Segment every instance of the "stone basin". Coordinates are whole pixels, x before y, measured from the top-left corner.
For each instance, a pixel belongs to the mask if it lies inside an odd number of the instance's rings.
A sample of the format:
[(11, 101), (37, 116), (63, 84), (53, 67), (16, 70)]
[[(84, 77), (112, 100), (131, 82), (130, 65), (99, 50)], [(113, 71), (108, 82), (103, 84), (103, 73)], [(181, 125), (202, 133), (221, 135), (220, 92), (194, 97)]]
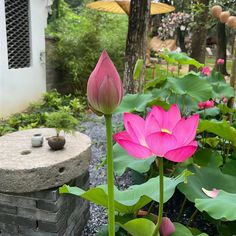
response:
[[(64, 149), (57, 151), (52, 151), (48, 145), (46, 138), (55, 135), (55, 129), (42, 128), (40, 129), (33, 129), (11, 133), (0, 137), (0, 180), (1, 192), (20, 193), (33, 192), (53, 188), (65, 184), (81, 175), (88, 169), (90, 158), (90, 151), (91, 141), (89, 137), (81, 133), (77, 132), (73, 134), (65, 134), (66, 142)], [(31, 147), (31, 139), (33, 135), (41, 132), (44, 136), (44, 142), (42, 147)]]

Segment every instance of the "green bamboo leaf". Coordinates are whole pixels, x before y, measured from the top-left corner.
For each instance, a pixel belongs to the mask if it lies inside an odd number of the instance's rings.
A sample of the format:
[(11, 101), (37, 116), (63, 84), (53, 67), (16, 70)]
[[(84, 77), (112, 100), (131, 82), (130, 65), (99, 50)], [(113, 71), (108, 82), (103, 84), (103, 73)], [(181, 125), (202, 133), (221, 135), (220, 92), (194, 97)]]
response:
[(114, 170), (117, 175), (119, 176), (123, 175), (123, 174), (127, 168), (133, 169), (134, 170), (140, 173), (144, 173), (148, 171), (150, 168), (151, 164), (155, 161), (156, 157), (154, 156), (149, 158), (143, 159), (138, 159), (128, 155), (126, 151), (117, 144), (116, 143), (113, 147), (114, 166)]
[[(115, 188), (115, 211), (123, 213), (128, 213), (126, 214), (137, 212), (140, 208), (144, 206), (153, 200), (159, 202), (159, 175), (158, 177), (152, 178), (143, 184), (139, 185), (134, 185), (130, 187), (125, 191), (121, 191)], [(64, 185), (59, 189), (60, 193), (68, 193), (76, 195), (102, 206), (107, 207), (108, 202), (107, 187), (106, 185), (102, 185), (85, 191), (77, 187), (72, 187)], [(174, 194), (175, 188), (178, 184), (184, 181), (185, 171), (181, 175), (176, 178), (172, 179), (173, 178), (164, 177), (164, 202), (168, 201), (172, 196)]]
[(147, 236), (152, 235), (155, 229), (155, 224), (151, 221), (147, 219), (143, 218), (139, 218), (126, 222), (128, 223), (123, 224), (119, 224), (122, 228), (126, 230), (127, 232), (133, 236), (142, 236), (146, 235)]

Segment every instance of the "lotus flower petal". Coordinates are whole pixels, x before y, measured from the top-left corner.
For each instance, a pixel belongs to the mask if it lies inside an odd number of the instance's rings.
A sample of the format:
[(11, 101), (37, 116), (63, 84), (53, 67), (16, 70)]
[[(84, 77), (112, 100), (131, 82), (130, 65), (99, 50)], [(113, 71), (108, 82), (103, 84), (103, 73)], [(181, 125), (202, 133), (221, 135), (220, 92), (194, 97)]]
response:
[(160, 125), (156, 118), (155, 113), (154, 111), (158, 108), (154, 107), (150, 113), (148, 115), (145, 122), (145, 134), (146, 136), (152, 133), (158, 132), (161, 131)]
[(123, 148), (126, 150), (128, 154), (137, 158), (143, 159), (146, 158), (151, 157), (153, 154), (150, 149), (132, 141), (127, 133), (128, 132), (121, 132), (114, 135), (113, 136), (114, 140)]
[(165, 155), (165, 153), (175, 148), (176, 146), (177, 141), (175, 137), (173, 135), (163, 132), (158, 132), (150, 134), (146, 137), (146, 141), (153, 153), (160, 157), (166, 156)]
[(218, 189), (213, 188), (212, 191), (208, 190), (204, 188), (202, 188), (202, 190), (208, 197), (212, 198), (216, 198), (218, 195), (220, 190)]
[(164, 129), (171, 131), (172, 131), (174, 127), (175, 127), (177, 123), (181, 118), (180, 110), (176, 104), (175, 104), (171, 106), (171, 108), (167, 111), (166, 111), (162, 108), (158, 106), (154, 106), (152, 110), (153, 114), (156, 118), (161, 128)]
[(195, 141), (190, 144), (191, 145), (185, 146), (184, 146), (171, 150), (165, 154), (165, 158), (171, 161), (176, 162), (183, 162), (192, 156), (195, 152), (197, 148), (197, 142)]
[(146, 145), (144, 131), (145, 126), (145, 122), (144, 119), (137, 115), (129, 113), (124, 113), (124, 125), (126, 129), (126, 130), (132, 138), (132, 140), (143, 145)]
[(185, 120), (183, 117), (177, 124), (173, 131), (173, 134), (176, 138), (179, 146), (180, 145), (187, 145), (194, 139), (196, 135), (196, 131), (198, 126), (199, 120), (199, 116), (200, 115), (196, 114)]

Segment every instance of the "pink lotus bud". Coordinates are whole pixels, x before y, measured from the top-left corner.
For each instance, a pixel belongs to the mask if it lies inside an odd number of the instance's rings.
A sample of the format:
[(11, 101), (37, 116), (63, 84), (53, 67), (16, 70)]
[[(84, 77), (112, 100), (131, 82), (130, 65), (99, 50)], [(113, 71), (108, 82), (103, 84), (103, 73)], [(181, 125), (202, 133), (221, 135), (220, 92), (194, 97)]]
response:
[(219, 18), (220, 15), (222, 11), (222, 7), (218, 5), (216, 5), (212, 7), (211, 12), (214, 17)]
[(221, 58), (217, 60), (217, 64), (219, 65), (223, 65), (224, 63), (224, 59), (221, 59)]
[(94, 70), (91, 74), (88, 81), (87, 88), (87, 95), (89, 103), (92, 109), (100, 113), (107, 114), (112, 114), (117, 107), (120, 103), (122, 99), (123, 95), (123, 90), (122, 83), (120, 79), (119, 75), (113, 63), (109, 57), (106, 51), (103, 51), (96, 66)]
[(205, 108), (210, 108), (214, 107), (214, 101), (213, 100), (209, 100), (205, 102)]
[(227, 22), (229, 17), (230, 17), (230, 12), (228, 11), (223, 11), (225, 12), (221, 12), (220, 16), (220, 20), (222, 23), (226, 23)]
[(210, 76), (211, 72), (209, 67), (205, 66), (207, 67), (203, 67), (202, 69), (202, 73), (203, 75)]
[(200, 109), (204, 109), (204, 102), (199, 102), (198, 105), (199, 110)]
[(171, 73), (175, 72), (176, 70), (176, 68), (174, 67), (172, 67), (169, 69)]
[(160, 228), (160, 232), (161, 236), (172, 236), (170, 235), (176, 231), (174, 230), (176, 230), (174, 225), (168, 217), (163, 217), (162, 222)]
[(213, 100), (209, 100), (204, 102), (199, 102), (198, 105), (199, 109), (205, 109), (214, 107), (214, 101)]

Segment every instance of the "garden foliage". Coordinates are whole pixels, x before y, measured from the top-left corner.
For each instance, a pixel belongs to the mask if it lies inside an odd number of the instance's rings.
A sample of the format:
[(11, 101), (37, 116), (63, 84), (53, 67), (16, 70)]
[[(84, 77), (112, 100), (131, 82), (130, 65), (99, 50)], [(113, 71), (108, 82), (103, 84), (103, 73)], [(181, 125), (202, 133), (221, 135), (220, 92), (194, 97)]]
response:
[[(173, 104), (177, 104), (181, 111), (182, 116), (189, 117), (195, 114), (199, 114), (200, 118), (196, 139), (198, 143), (197, 152), (190, 158), (184, 162), (177, 164), (164, 159), (164, 203), (174, 195), (176, 187), (186, 198), (182, 206), (184, 210), (186, 202), (191, 202), (200, 213), (215, 226), (218, 235), (231, 236), (236, 233), (235, 228), (236, 217), (235, 213), (236, 191), (235, 185), (236, 177), (236, 157), (235, 153), (236, 137), (236, 123), (235, 119), (236, 109), (227, 108), (227, 100), (234, 95), (234, 91), (226, 82), (221, 74), (214, 70), (207, 75), (201, 72), (191, 72), (184, 74), (167, 71), (163, 77), (163, 71), (154, 78), (145, 81), (145, 94), (127, 94), (114, 113), (132, 112), (145, 117), (153, 105), (160, 106), (169, 111)], [(122, 176), (128, 169), (142, 177), (143, 183), (139, 185), (134, 185), (123, 191), (115, 188), (115, 209), (117, 213), (116, 220), (117, 227), (115, 231), (121, 235), (128, 235), (127, 232), (135, 236), (144, 235), (148, 236), (153, 234), (155, 226), (151, 220), (156, 219), (153, 211), (151, 202), (159, 202), (159, 176), (155, 161), (155, 156), (141, 159), (128, 155), (118, 144), (114, 144), (113, 153), (115, 171), (116, 175)], [(107, 208), (107, 185), (98, 186), (87, 191), (66, 185), (59, 189), (61, 193), (71, 193), (92, 201)], [(182, 64), (190, 64), (201, 68), (200, 64), (184, 54), (171, 54), (167, 53), (161, 56), (167, 61), (169, 66), (173, 63), (178, 66)], [(192, 220), (185, 226), (179, 223), (174, 223), (176, 231), (172, 235), (177, 236), (208, 235), (191, 226)], [(138, 218), (140, 208), (144, 210), (150, 208), (144, 217)], [(98, 235), (107, 235), (107, 231), (103, 229)], [(178, 222), (177, 218), (172, 220)]]
[(54, 53), (49, 53), (50, 59), (53, 61), (64, 78), (69, 84), (72, 84), (73, 92), (77, 91), (81, 91), (85, 93), (87, 81), (90, 74), (96, 65), (97, 59), (102, 51), (106, 48), (120, 74), (123, 70), (123, 61), (127, 28), (127, 17), (114, 15), (84, 8), (75, 8), (72, 10), (65, 2), (61, 0), (59, 10), (59, 17), (49, 22), (49, 25), (47, 29), (47, 35), (56, 39), (56, 45)]

